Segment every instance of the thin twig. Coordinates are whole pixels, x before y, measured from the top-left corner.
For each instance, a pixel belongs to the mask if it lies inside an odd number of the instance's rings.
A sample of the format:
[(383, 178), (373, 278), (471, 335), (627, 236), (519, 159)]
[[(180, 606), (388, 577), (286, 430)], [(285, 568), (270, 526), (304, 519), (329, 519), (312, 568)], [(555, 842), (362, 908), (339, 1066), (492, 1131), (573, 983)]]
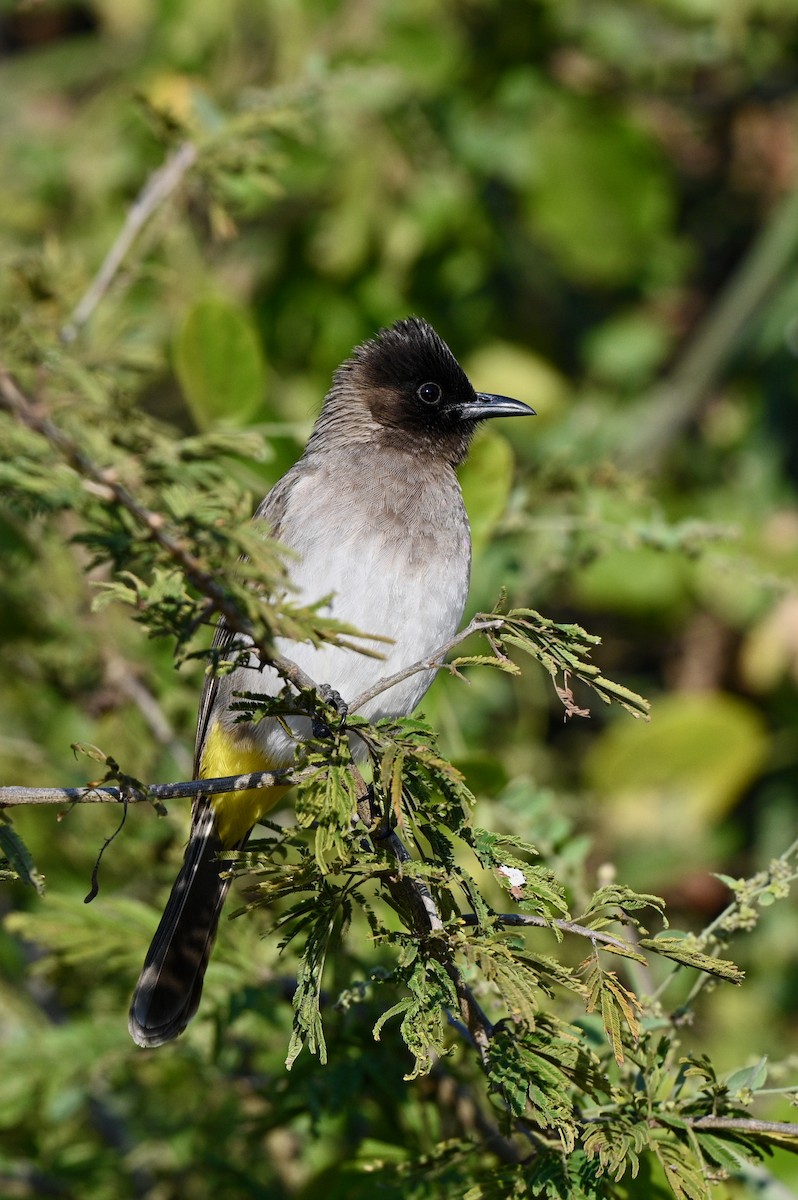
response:
[[(627, 955), (631, 947), (621, 939), (605, 932), (593, 929), (565, 919), (557, 918), (545, 918), (529, 914), (503, 913), (505, 914), (494, 914), (495, 919), (502, 925), (513, 926), (531, 926), (543, 928), (555, 927), (563, 932), (575, 934), (586, 938), (593, 942), (598, 942), (618, 949)], [(461, 918), (468, 927), (479, 924), (479, 918), (473, 913), (461, 914)]]
[(501, 617), (489, 618), (477, 616), (461, 631), (446, 643), (439, 647), (426, 659), (418, 662), (390, 676), (385, 677), (371, 688), (364, 691), (349, 703), (349, 711), (355, 713), (376, 697), (397, 684), (417, 673), (444, 669), (448, 666), (443, 660), (446, 654), (473, 634), (490, 629), (500, 628), (503, 622)]
[[(713, 946), (724, 945), (736, 930), (727, 927), (729, 938), (712, 938), (716, 931), (721, 931), (741, 904), (741, 896), (736, 893), (729, 904), (696, 936), (699, 948), (708, 953), (712, 951)], [(762, 880), (761, 886), (746, 896), (747, 901), (764, 890), (776, 879), (775, 864), (788, 862), (790, 858), (798, 852), (798, 838), (764, 870), (746, 881), (751, 884), (761, 876)], [(676, 964), (652, 994), (652, 999), (659, 1000), (665, 991), (677, 976), (685, 969), (683, 964)], [(684, 1009), (691, 1005), (710, 977), (700, 972), (686, 999), (679, 1005), (679, 1009)]]
[(123, 225), (94, 278), (61, 331), (61, 340), (68, 344), (75, 340), (108, 290), (116, 274), (139, 233), (158, 208), (176, 188), (197, 159), (197, 149), (191, 142), (183, 142), (173, 151), (162, 165), (151, 176), (129, 210)]

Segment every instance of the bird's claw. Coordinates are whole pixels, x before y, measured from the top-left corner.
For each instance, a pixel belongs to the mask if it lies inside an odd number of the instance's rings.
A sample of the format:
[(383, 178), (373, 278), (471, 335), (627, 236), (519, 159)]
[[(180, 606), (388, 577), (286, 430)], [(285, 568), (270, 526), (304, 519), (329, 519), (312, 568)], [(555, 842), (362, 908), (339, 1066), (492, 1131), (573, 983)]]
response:
[[(317, 690), (319, 695), (325, 703), (335, 709), (340, 718), (339, 728), (344, 725), (348, 712), (348, 707), (338, 691), (326, 684), (321, 684)], [(312, 731), (314, 738), (321, 740), (329, 740), (332, 736), (332, 731), (328, 723), (317, 715), (312, 720)]]

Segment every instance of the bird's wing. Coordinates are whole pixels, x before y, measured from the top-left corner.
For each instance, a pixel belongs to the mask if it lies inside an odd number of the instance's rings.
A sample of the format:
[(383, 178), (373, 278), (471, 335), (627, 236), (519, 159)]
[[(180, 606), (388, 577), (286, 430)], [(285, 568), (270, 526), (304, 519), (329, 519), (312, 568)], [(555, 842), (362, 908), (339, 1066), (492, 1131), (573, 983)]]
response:
[[(218, 691), (218, 676), (213, 667), (213, 662), (224, 661), (236, 641), (236, 633), (229, 629), (221, 617), (216, 624), (211, 650), (215, 652), (206, 673), (199, 705), (195, 744), (194, 767), (194, 779), (199, 777), (202, 755), (213, 712)], [(288, 495), (298, 464), (278, 481), (261, 502), (254, 515), (255, 521), (264, 521), (268, 526), (270, 536), (279, 541), (287, 504)]]

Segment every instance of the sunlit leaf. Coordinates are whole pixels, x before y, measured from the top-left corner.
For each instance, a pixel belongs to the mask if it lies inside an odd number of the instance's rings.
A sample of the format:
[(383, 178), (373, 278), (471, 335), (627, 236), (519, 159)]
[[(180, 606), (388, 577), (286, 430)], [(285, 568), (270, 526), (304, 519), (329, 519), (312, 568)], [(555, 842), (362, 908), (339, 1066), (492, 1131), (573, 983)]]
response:
[(199, 426), (204, 429), (217, 423), (244, 425), (253, 419), (263, 403), (265, 387), (265, 368), (260, 343), (252, 320), (242, 308), (221, 299), (208, 298), (199, 301), (188, 311), (178, 334), (174, 350), (175, 368), (184, 393)]

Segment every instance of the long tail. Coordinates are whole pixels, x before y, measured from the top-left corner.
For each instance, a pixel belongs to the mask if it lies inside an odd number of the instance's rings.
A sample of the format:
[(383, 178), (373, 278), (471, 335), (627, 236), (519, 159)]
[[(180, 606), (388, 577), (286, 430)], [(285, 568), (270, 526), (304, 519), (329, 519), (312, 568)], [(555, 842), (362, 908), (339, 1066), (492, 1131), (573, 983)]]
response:
[(205, 974), (222, 908), (231, 880), (220, 876), (228, 867), (218, 856), (223, 847), (217, 832), (210, 803), (196, 813), (183, 865), (176, 880), (148, 953), (133, 995), (129, 1015), (129, 1030), (134, 1042), (143, 1047), (157, 1047), (178, 1036), (186, 1027), (198, 1008)]

